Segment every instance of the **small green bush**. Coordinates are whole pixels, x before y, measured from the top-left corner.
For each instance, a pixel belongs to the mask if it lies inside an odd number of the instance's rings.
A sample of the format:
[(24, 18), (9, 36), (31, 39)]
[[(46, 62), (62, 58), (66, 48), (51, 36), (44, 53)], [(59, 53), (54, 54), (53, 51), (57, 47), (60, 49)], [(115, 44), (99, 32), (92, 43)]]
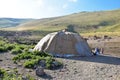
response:
[(7, 50), (11, 50), (15, 48), (15, 45), (11, 44), (7, 44), (9, 45), (5, 45)]
[(53, 63), (53, 58), (51, 57), (45, 57), (46, 61), (46, 68), (50, 69), (51, 67), (52, 61)]
[(12, 50), (11, 53), (13, 54), (17, 54), (22, 53), (22, 50), (20, 48), (16, 48)]
[(0, 78), (4, 77), (6, 73), (6, 71), (0, 68)]
[[(17, 69), (13, 70), (12, 72), (12, 69), (9, 73), (3, 69), (0, 68), (0, 80), (23, 80), (22, 77), (23, 76), (16, 73), (18, 73)], [(23, 75), (26, 76), (26, 80), (36, 80), (34, 78), (29, 75)]]
[(43, 57), (44, 55), (44, 57), (51, 56), (51, 55), (45, 52), (41, 51), (35, 51), (33, 52), (34, 54), (35, 55)]
[(25, 68), (34, 68), (34, 67), (38, 62), (38, 60), (29, 60), (31, 61), (27, 61), (23, 64)]
[(25, 52), (21, 54), (16, 55), (18, 56), (13, 57), (13, 60), (15, 61), (19, 60), (17, 61), (24, 59), (36, 59), (36, 56), (29, 52)]
[(7, 52), (7, 49), (3, 46), (2, 48), (0, 45), (0, 52)]
[(38, 62), (42, 60), (45, 60), (45, 64), (46, 64), (45, 68), (50, 69), (51, 69), (53, 62), (54, 61), (56, 60), (52, 57), (52, 56), (45, 52), (36, 51), (32, 52), (27, 52), (29, 51), (25, 52), (24, 52), (15, 56), (13, 59), (14, 62), (17, 63), (15, 62), (25, 59), (23, 60), (27, 60), (28, 61), (24, 61), (26, 62), (22, 65), (26, 68), (34, 68), (35, 65), (39, 65)]

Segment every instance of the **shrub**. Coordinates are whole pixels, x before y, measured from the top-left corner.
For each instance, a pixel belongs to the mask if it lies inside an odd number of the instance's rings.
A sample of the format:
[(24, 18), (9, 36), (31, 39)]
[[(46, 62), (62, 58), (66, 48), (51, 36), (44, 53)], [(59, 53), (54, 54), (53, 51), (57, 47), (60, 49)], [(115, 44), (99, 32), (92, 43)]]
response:
[[(16, 74), (17, 72), (16, 73), (17, 70), (16, 69), (12, 71), (9, 72), (11, 73), (7, 73), (7, 71), (5, 71), (5, 70), (0, 68), (0, 80), (23, 80), (22, 77), (22, 75)], [(26, 80), (36, 80), (34, 78), (29, 75), (27, 75), (26, 78)], [(24, 76), (25, 76), (25, 75), (24, 74)]]
[(38, 60), (29, 60), (31, 61), (26, 61), (23, 65), (25, 66), (23, 67), (30, 68), (34, 68), (34, 67), (38, 62)]
[(18, 45), (15, 47), (17, 47), (23, 50), (25, 49), (26, 45)]
[(0, 78), (3, 78), (5, 76), (6, 72), (6, 71), (0, 68)]
[(46, 68), (50, 69), (51, 67), (52, 61), (53, 63), (53, 58), (51, 57), (47, 57), (45, 58), (46, 60)]
[(7, 44), (9, 45), (5, 45), (7, 50), (11, 50), (16, 47), (14, 46), (16, 45), (11, 44)]
[(17, 54), (22, 53), (22, 50), (20, 48), (16, 48), (12, 50), (11, 53), (13, 54)]
[(44, 57), (51, 56), (51, 55), (43, 51), (35, 51), (33, 52), (34, 54), (35, 55), (43, 57), (44, 55)]
[(24, 59), (30, 59), (24, 62), (26, 63), (23, 63), (23, 66), (26, 68), (34, 68), (35, 65), (39, 65), (38, 62), (42, 60), (45, 60), (45, 64), (46, 64), (45, 68), (50, 69), (51, 69), (51, 65), (54, 63), (52, 62), (56, 60), (52, 57), (52, 56), (45, 52), (35, 51), (33, 52), (24, 52), (15, 56), (13, 59), (14, 62), (16, 62), (20, 60), (24, 60), (22, 59), (26, 60)]
[(4, 46), (2, 47), (0, 47), (0, 52), (6, 52), (7, 50)]

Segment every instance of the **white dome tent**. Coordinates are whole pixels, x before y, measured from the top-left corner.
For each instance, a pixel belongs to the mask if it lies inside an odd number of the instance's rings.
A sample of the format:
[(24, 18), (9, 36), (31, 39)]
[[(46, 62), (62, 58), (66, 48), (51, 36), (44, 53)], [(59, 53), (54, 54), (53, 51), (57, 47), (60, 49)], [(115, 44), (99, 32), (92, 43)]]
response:
[(77, 33), (74, 33), (66, 31), (61, 31), (57, 32), (51, 33), (47, 35), (39, 41), (37, 45), (35, 46), (34, 50), (36, 50), (48, 52), (53, 55), (56, 56), (62, 57), (77, 56), (91, 56), (92, 54), (91, 50), (89, 46), (85, 40)]

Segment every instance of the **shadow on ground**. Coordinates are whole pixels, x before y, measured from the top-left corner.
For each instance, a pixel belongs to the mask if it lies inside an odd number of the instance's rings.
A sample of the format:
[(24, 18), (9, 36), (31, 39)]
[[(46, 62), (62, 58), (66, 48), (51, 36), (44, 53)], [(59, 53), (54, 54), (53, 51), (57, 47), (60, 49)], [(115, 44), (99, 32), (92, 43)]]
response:
[(45, 76), (38, 76), (44, 79), (49, 79), (50, 80), (54, 78), (50, 75), (48, 74), (43, 75)]
[(83, 57), (77, 57), (67, 58), (63, 58), (66, 59), (77, 60), (90, 62), (101, 63), (109, 64), (116, 65), (120, 65), (120, 58), (116, 57), (109, 56), (103, 55), (97, 55), (97, 56)]

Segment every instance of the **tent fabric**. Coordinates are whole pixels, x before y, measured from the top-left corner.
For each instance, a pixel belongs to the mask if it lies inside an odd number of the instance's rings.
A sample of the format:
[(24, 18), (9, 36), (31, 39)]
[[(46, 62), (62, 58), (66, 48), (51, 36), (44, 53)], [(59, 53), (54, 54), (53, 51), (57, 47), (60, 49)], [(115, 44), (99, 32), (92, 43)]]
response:
[(50, 53), (55, 56), (91, 56), (92, 54), (91, 55), (91, 50), (88, 44), (78, 33), (74, 33), (65, 31), (61, 31), (57, 32), (51, 33), (47, 35), (39, 41), (37, 45), (35, 46), (34, 50), (45, 51)]

